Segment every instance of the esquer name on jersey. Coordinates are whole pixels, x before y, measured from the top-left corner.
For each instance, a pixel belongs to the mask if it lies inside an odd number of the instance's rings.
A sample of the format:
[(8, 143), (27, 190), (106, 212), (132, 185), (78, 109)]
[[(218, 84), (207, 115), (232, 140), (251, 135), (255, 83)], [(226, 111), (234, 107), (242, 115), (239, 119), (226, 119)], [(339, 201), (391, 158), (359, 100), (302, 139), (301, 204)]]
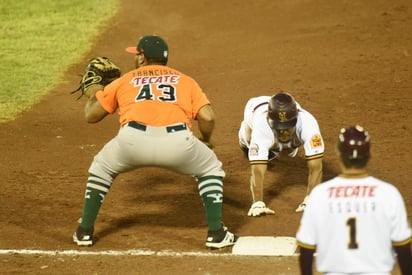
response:
[(357, 199), (359, 200), (351, 200), (341, 201), (343, 200), (335, 201), (330, 201), (328, 204), (329, 213), (334, 214), (355, 214), (368, 213), (375, 212), (377, 206), (375, 201), (373, 200)]
[(373, 185), (350, 185), (348, 186), (333, 186), (327, 189), (328, 193), (329, 201), (328, 205), (329, 207), (329, 212), (332, 214), (337, 214), (348, 213), (346, 214), (366, 213), (375, 212), (376, 208), (376, 202), (374, 198), (376, 194), (376, 190), (377, 186)]

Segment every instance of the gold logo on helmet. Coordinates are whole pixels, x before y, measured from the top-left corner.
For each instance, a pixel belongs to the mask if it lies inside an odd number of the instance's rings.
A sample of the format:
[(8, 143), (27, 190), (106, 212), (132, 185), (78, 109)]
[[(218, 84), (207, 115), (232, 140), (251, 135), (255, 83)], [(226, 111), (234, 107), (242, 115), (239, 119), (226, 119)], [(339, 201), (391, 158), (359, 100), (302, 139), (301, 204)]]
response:
[(278, 112), (278, 117), (280, 122), (284, 122), (288, 120), (287, 119), (286, 112)]

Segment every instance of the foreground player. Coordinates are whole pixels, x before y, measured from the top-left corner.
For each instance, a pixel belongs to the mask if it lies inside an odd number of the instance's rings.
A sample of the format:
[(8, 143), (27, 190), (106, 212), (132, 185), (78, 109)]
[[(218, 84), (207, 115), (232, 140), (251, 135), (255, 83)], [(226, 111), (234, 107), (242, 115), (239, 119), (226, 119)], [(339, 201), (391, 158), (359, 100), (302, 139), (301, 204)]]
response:
[(392, 249), (397, 253), (397, 259), (403, 275), (412, 275), (412, 259), (410, 247), (412, 239), (412, 232), (407, 220), (407, 215), (403, 198), (397, 189), (392, 185), (367, 174), (366, 166), (370, 156), (370, 138), (367, 132), (360, 125), (340, 130), (337, 149), (340, 158), (342, 171), (340, 175), (315, 187), (311, 193), (296, 236), (297, 242), (300, 248), (300, 268), (303, 275), (312, 275), (313, 254), (317, 252), (316, 265), (318, 271), (327, 274), (368, 274), (389, 275), (395, 264), (395, 257)]
[(300, 146), (304, 147), (305, 157), (307, 162), (308, 172), (308, 184), (305, 199), (300, 203), (295, 212), (302, 212), (306, 205), (307, 196), (314, 187), (322, 181), (322, 161), (324, 150), (324, 144), (317, 121), (314, 116), (300, 106), (289, 93), (280, 92), (273, 96), (262, 96), (249, 99), (244, 110), (244, 117), (239, 130), (239, 139), (240, 147), (247, 156), (250, 162), (251, 168), (250, 186), (253, 202), (248, 213), (249, 216), (259, 216), (267, 214), (274, 214), (274, 211), (265, 205), (263, 195), (264, 183), (264, 179), (269, 161), (279, 156), (282, 152), (286, 152), (291, 157), (295, 157)]
[[(206, 246), (210, 248), (220, 248), (233, 245), (238, 237), (226, 229), (222, 223), (223, 181), (225, 174), (212, 148), (211, 138), (215, 123), (214, 114), (209, 101), (197, 82), (190, 77), (166, 65), (169, 53), (167, 44), (161, 37), (148, 35), (141, 38), (136, 47), (127, 48), (126, 51), (134, 54), (136, 68), (104, 87), (99, 85), (91, 86), (85, 93), (89, 98), (86, 104), (85, 111), (86, 120), (90, 123), (98, 122), (108, 115), (118, 111), (121, 126), (118, 133), (95, 157), (90, 167), (81, 222), (73, 236), (73, 241), (81, 246), (93, 246), (94, 225), (101, 205), (113, 182), (117, 175), (137, 168), (153, 166), (167, 169), (194, 177), (197, 181), (199, 194), (203, 201), (208, 227)], [(196, 138), (191, 131), (191, 119), (197, 119), (201, 139)]]

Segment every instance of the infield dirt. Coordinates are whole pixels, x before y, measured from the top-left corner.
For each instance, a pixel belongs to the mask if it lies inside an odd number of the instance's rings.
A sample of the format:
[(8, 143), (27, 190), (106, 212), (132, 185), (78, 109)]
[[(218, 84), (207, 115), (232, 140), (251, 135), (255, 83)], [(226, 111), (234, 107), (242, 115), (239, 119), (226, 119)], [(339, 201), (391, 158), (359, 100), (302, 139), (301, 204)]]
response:
[[(194, 179), (156, 168), (146, 168), (122, 175), (115, 181), (98, 217), (95, 234), (98, 239), (94, 247), (78, 249), (70, 239), (81, 214), (87, 171), (93, 157), (107, 141), (118, 132), (118, 115), (109, 116), (99, 124), (89, 125), (85, 122), (83, 111), (85, 99), (78, 100), (69, 93), (76, 87), (87, 60), (95, 56), (110, 56), (125, 72), (133, 68), (134, 57), (124, 51), (125, 47), (135, 45), (141, 35), (154, 33), (164, 37), (168, 41), (170, 49), (170, 65), (195, 78), (207, 94), (214, 108), (217, 120), (215, 132), (216, 152), (226, 171), (224, 206), (224, 222), (231, 230), (242, 236), (294, 236), (301, 216), (294, 211), (305, 195), (307, 171), (302, 152), (294, 159), (283, 157), (271, 164), (266, 180), (265, 201), (277, 214), (259, 218), (246, 217), (252, 199), (249, 190), (249, 165), (238, 147), (237, 133), (246, 101), (252, 96), (271, 95), (281, 90), (290, 91), (299, 103), (318, 119), (325, 142), (324, 180), (334, 177), (339, 170), (334, 151), (335, 140), (340, 127), (359, 123), (369, 130), (372, 140), (371, 174), (396, 185), (405, 197), (410, 220), (412, 211), (411, 167), (412, 163), (411, 116), (412, 97), (410, 93), (412, 85), (412, 4), (408, 0), (342, 1), (308, 0), (274, 1), (268, 0), (242, 2), (233, 0), (217, 1), (154, 1), (137, 4), (132, 0), (123, 0), (121, 8), (84, 58), (84, 63), (68, 68), (66, 80), (38, 104), (15, 120), (0, 125), (0, 174), (2, 189), (0, 196), (0, 249), (80, 250), (93, 251), (138, 249), (207, 252), (204, 246), (206, 227), (203, 209)], [(297, 258), (244, 256), (212, 257), (180, 256), (57, 256), (6, 254), (0, 256), (1, 274), (286, 274), (298, 274)], [(230, 253), (230, 248), (215, 253)]]

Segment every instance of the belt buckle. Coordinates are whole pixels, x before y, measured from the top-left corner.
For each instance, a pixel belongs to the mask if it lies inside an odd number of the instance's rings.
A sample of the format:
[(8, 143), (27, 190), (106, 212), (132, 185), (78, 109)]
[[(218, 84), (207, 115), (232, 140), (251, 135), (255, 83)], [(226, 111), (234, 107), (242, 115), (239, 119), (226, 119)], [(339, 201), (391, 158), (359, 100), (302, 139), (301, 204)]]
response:
[(170, 126), (166, 127), (167, 132), (169, 133), (173, 133), (179, 131), (185, 130), (187, 129), (187, 125), (185, 124), (182, 124), (178, 125)]

